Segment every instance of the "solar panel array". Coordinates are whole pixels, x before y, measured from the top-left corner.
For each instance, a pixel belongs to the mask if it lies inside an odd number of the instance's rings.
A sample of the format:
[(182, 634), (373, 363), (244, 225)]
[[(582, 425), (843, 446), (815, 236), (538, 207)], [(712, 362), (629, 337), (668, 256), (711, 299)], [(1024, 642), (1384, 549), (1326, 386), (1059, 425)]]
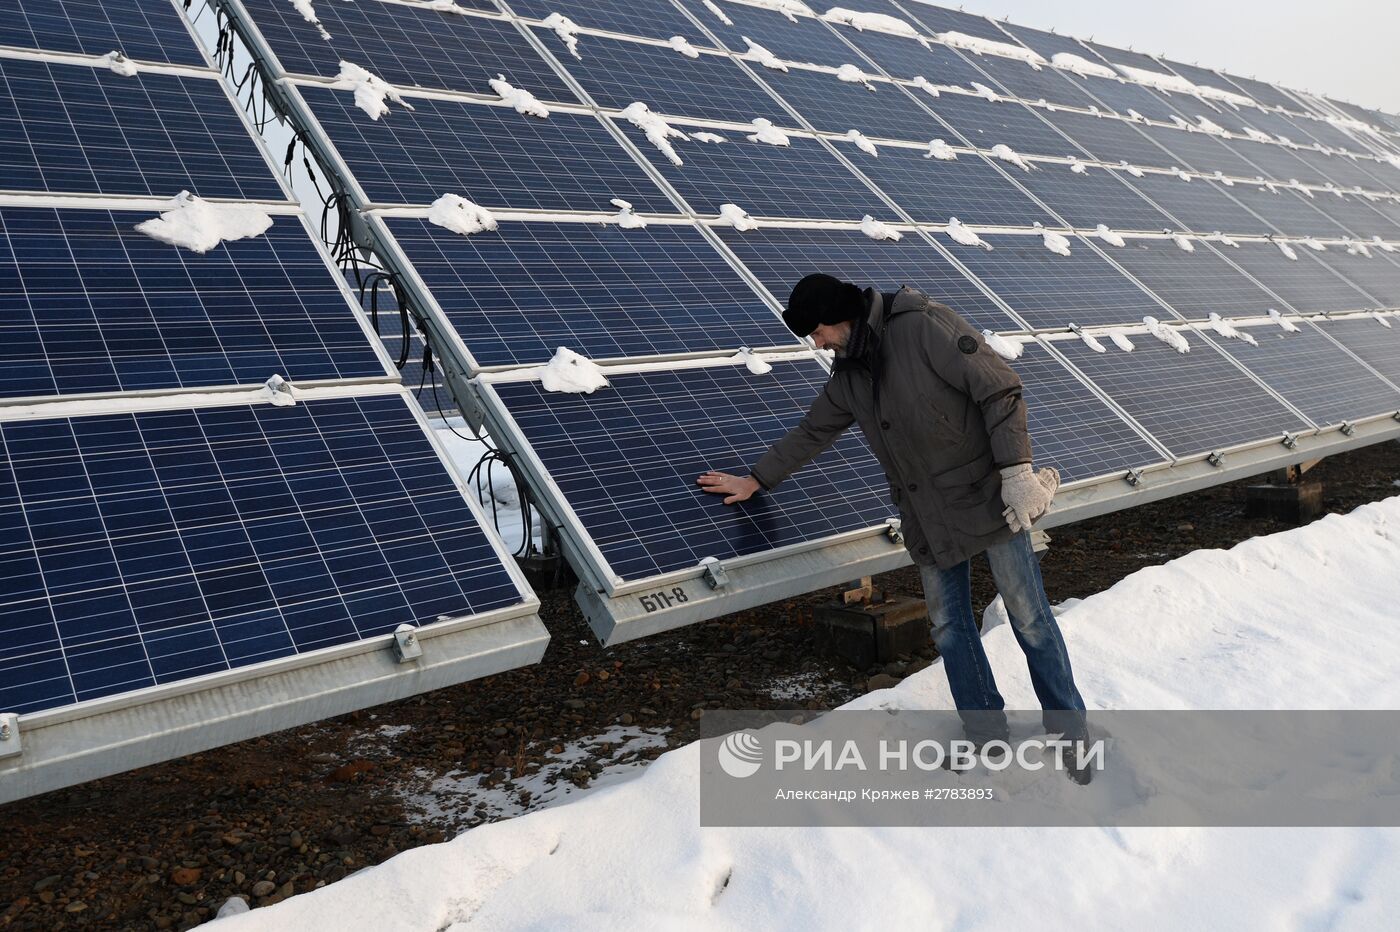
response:
[[(533, 612), (534, 602), (471, 504), (333, 267), (174, 3), (163, 0), (7, 0), (0, 16), (0, 573), (0, 712), (28, 715), (215, 674), (256, 671), (269, 661), (303, 658), (438, 619)], [(272, 217), (270, 229), (200, 253), (159, 241), (136, 228), (169, 208), (182, 190), (219, 204), (258, 205)], [(171, 728), (192, 726), (189, 707), (135, 728), (132, 746)], [(293, 404), (274, 404), (263, 383), (275, 374), (289, 380), (300, 394)], [(67, 758), (45, 787), (71, 782), (80, 767)], [(3, 764), (31, 767), (31, 751)]]
[[(780, 366), (765, 376), (714, 364), (740, 347), (778, 349), (792, 342), (776, 315), (796, 278), (821, 270), (888, 292), (908, 283), (951, 305), (981, 329), (1015, 335), (1039, 459), (1071, 481), (1090, 481), (1336, 426), (1400, 408), (1400, 371), (1393, 354), (1357, 346), (1360, 329), (1385, 346), (1400, 296), (1400, 133), (1392, 117), (1321, 102), (1271, 85), (909, 0), (860, 0), (832, 9), (783, 0), (633, 0), (597, 3), (521, 0), (435, 5), (398, 0), (316, 4), (317, 26), (283, 0), (221, 0), (285, 88), (286, 106), (310, 131), (378, 235), (386, 259), (419, 287), (425, 314), (448, 335), (469, 372), (487, 368), (486, 413), (505, 423), (548, 503), (587, 542), (603, 578), (624, 585), (714, 558), (748, 557), (878, 524), (892, 510), (871, 497), (871, 460), (854, 445), (821, 456), (762, 518), (740, 516), (689, 484), (702, 467), (742, 471), (794, 418), (821, 378), (812, 364)], [(609, 387), (588, 396), (548, 392), (520, 369), (544, 363), (559, 345), (620, 366)], [(345, 59), (396, 85), (404, 100), (375, 121), (356, 108), (352, 88), (325, 85)], [(464, 238), (426, 220), (430, 204), (451, 193), (493, 210), (499, 226)], [(528, 92), (550, 112), (516, 112), (499, 80)], [(617, 223), (615, 197), (650, 221), (644, 228)], [(1147, 317), (1186, 339), (1186, 354), (1156, 338)], [(899, 239), (867, 236), (866, 214), (898, 231)], [(1268, 322), (1235, 331), (1211, 316)], [(636, 101), (664, 123), (636, 119)], [(731, 222), (736, 205), (757, 227)], [(810, 507), (822, 521), (797, 520)]]

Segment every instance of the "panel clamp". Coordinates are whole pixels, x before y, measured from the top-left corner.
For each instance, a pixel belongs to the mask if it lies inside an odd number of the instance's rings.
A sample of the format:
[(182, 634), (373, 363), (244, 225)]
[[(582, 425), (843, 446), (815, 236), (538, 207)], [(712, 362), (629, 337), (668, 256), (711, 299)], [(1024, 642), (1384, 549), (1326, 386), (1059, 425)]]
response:
[(1395, 421), (1400, 421), (1400, 410), (1397, 410), (1392, 416)]
[(1284, 431), (1280, 441), (1284, 447), (1291, 450), (1297, 446), (1298, 434)]
[(898, 518), (889, 518), (886, 523), (886, 529), (885, 533), (888, 539), (895, 545), (902, 545), (904, 542), (904, 535), (902, 529), (902, 520)]
[(1136, 487), (1141, 484), (1143, 473), (1142, 469), (1130, 467), (1123, 477), (1124, 481), (1131, 486)]
[(1352, 436), (1355, 432), (1355, 426), (1349, 421), (1343, 421), (1339, 427), (1341, 433), (1346, 436)]
[(16, 756), (22, 753), (22, 746), (18, 713), (0, 713), (0, 759)]
[(713, 557), (706, 557), (699, 562), (704, 571), (704, 578), (711, 589), (721, 589), (727, 587), (729, 583), (729, 579), (725, 570), (719, 560)]
[(1206, 460), (1211, 466), (1216, 467), (1222, 466), (1224, 457), (1220, 451), (1212, 451), (1206, 458)]
[(393, 649), (397, 662), (401, 664), (413, 661), (422, 656), (422, 649), (417, 634), (417, 627), (407, 624), (402, 624), (395, 630), (394, 635)]

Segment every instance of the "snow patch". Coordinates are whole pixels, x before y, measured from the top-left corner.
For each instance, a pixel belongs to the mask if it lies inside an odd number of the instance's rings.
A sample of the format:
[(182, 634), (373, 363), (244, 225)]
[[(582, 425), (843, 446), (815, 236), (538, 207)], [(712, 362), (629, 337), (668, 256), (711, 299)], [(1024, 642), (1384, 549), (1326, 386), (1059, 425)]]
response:
[(558, 12), (552, 12), (542, 21), (542, 25), (553, 30), (559, 38), (563, 41), (571, 55), (577, 59), (583, 59), (578, 51), (578, 40), (577, 35), (579, 27), (569, 18)]
[(1301, 240), (1302, 244), (1315, 251), (1327, 251), (1327, 246), (1319, 240), (1313, 237), (1308, 237)]
[(1234, 187), (1234, 181), (1224, 175), (1223, 171), (1217, 169), (1211, 179), (1227, 187)]
[(610, 218), (609, 222), (616, 223), (621, 229), (637, 229), (644, 228), (648, 225), (645, 219), (635, 214), (631, 203), (619, 198), (612, 198), (609, 203), (619, 208), (619, 213)]
[(432, 203), (427, 218), (429, 222), (461, 235), (470, 235), (485, 231), (494, 231), (498, 229), (498, 222), (490, 211), (456, 194), (446, 192)]
[(699, 58), (700, 54), (698, 50), (693, 47), (685, 37), (677, 35), (669, 38), (668, 43), (672, 48), (687, 57), (693, 59)]
[(1206, 133), (1227, 138), (1230, 135), (1225, 128), (1201, 115), (1197, 115), (1197, 120), (1198, 128)]
[(121, 76), (130, 77), (138, 73), (138, 66), (130, 59), (119, 51), (114, 50), (100, 57), (98, 61), (113, 72)]
[(937, 33), (937, 38), (946, 44), (982, 55), (987, 54), (1020, 60), (1038, 69), (1049, 62), (1033, 50), (1020, 46), (969, 35), (955, 31)]
[(911, 81), (912, 85), (921, 89), (930, 95), (936, 98), (941, 96), (941, 91), (922, 75), (916, 75)]
[(1127, 115), (1132, 122), (1146, 122), (1146, 117), (1134, 109), (1128, 108)]
[(1025, 171), (1032, 171), (1034, 167), (1007, 144), (996, 144), (990, 149), (990, 154), (999, 159), (1015, 165)]
[(1082, 76), (1091, 76), (1103, 78), (1119, 79), (1118, 74), (1106, 66), (1096, 63), (1078, 55), (1067, 52), (1054, 53), (1050, 60), (1055, 67), (1073, 72)]
[(321, 38), (328, 41), (332, 38), (319, 19), (315, 11), (313, 0), (290, 0), (292, 5), (305, 21), (315, 26)]
[(1195, 248), (1189, 237), (1180, 233), (1172, 233), (1171, 236), (1175, 244), (1182, 250), (1189, 253), (1194, 252)]
[(1121, 235), (1111, 229), (1106, 225), (1101, 223), (1096, 226), (1095, 233), (1098, 238), (1114, 246), (1119, 247), (1125, 246), (1125, 240)]
[(1084, 343), (1092, 350), (1099, 353), (1105, 353), (1106, 349), (1103, 344), (1092, 335), (1087, 332), (1082, 330), (1077, 330), (1077, 334)]
[(244, 898), (237, 896), (230, 896), (220, 907), (214, 918), (216, 920), (223, 919), (242, 914), (250, 911), (250, 907), (248, 903)]
[(1001, 336), (993, 331), (985, 329), (981, 331), (988, 347), (1000, 356), (1008, 361), (1017, 359), (1023, 354), (1024, 344)]
[(699, 132), (693, 132), (689, 134), (691, 140), (700, 142), (716, 144), (726, 142), (726, 138), (712, 132), (704, 131)]
[(1228, 247), (1236, 248), (1240, 248), (1239, 243), (1232, 237), (1219, 231), (1214, 231), (1208, 238), (1212, 241)]
[(724, 24), (730, 26), (734, 25), (733, 21), (711, 0), (702, 0), (704, 6)]
[(756, 132), (747, 136), (750, 141), (785, 147), (790, 146), (790, 139), (786, 133), (772, 124), (768, 119), (762, 117), (753, 119), (752, 124)]
[(1224, 102), (1237, 108), (1244, 107), (1257, 107), (1258, 105), (1252, 98), (1230, 91), (1209, 85), (1194, 85), (1194, 93), (1201, 97)]
[(1364, 242), (1353, 240), (1348, 237), (1342, 241), (1348, 255), (1360, 255), (1368, 258), (1372, 257), (1368, 248)]
[(505, 104), (512, 107), (520, 114), (542, 118), (547, 118), (551, 115), (549, 109), (528, 90), (513, 87), (505, 78), (502, 73), (498, 76), (489, 80), (489, 85)]
[(1377, 235), (1373, 235), (1370, 243), (1383, 251), (1393, 253), (1397, 251), (1396, 247), (1390, 243), (1383, 240)]
[(1134, 352), (1135, 346), (1126, 332), (1120, 328), (1112, 328), (1105, 333), (1119, 349), (1124, 352)]
[(540, 384), (546, 391), (555, 392), (590, 394), (600, 388), (608, 387), (609, 383), (603, 374), (602, 369), (590, 360), (567, 348), (560, 346), (548, 364), (538, 368)]
[(1196, 92), (1196, 86), (1188, 80), (1179, 76), (1118, 64), (1115, 67), (1131, 80), (1170, 92), (1192, 94)]
[(1215, 312), (1209, 312), (1209, 324), (1216, 333), (1227, 338), (1240, 340), (1254, 346), (1258, 346), (1258, 341), (1250, 334), (1239, 330)]
[(683, 162), (669, 140), (673, 138), (684, 139), (689, 138), (685, 133), (673, 127), (661, 116), (649, 110), (646, 102), (634, 101), (621, 111), (620, 115), (643, 131), (648, 139), (673, 165), (682, 166)]
[(1078, 174), (1084, 174), (1087, 172), (1088, 166), (1076, 157), (1071, 157), (1071, 161), (1069, 167), (1072, 172)]
[(740, 37), (748, 44), (748, 50), (739, 57), (757, 62), (767, 68), (784, 72), (788, 71), (787, 65), (769, 50), (765, 47), (755, 42), (747, 36)]
[(833, 7), (819, 17), (824, 21), (852, 26), (860, 31), (871, 30), (915, 39), (927, 46), (928, 40), (910, 24), (896, 17), (881, 13), (856, 11), (840, 7)]
[(159, 217), (144, 221), (136, 226), (137, 230), (161, 242), (188, 249), (197, 253), (206, 253), (222, 243), (262, 235), (273, 225), (273, 218), (259, 207), (249, 204), (216, 204), (208, 202), (187, 191), (183, 191), (172, 200), (170, 209), (161, 213)]
[(993, 247), (960, 221), (957, 217), (951, 217), (948, 222), (946, 232), (954, 241), (963, 245), (974, 246), (981, 246), (990, 251)]
[(1156, 318), (1150, 315), (1143, 318), (1143, 322), (1150, 334), (1173, 349), (1182, 354), (1190, 352), (1190, 346), (1184, 335), (1176, 329), (1163, 324)]
[(1271, 319), (1286, 332), (1298, 332), (1299, 328), (1285, 317), (1276, 309), (1271, 308), (1267, 311)]
[(1265, 143), (1270, 143), (1274, 141), (1272, 137), (1268, 134), (1260, 131), (1252, 127), (1246, 127), (1244, 130), (1246, 136), (1252, 140)]
[(1001, 100), (1001, 96), (995, 91), (986, 85), (979, 82), (973, 81), (971, 86), (978, 96), (982, 97), (990, 102), (994, 103)]
[(1288, 243), (1281, 240), (1274, 240), (1275, 244), (1283, 253), (1288, 259), (1296, 261), (1297, 259), (1297, 254)]
[(263, 385), (266, 400), (275, 406), (294, 406), (296, 401), (291, 384), (278, 374), (273, 374)]
[(878, 157), (878, 151), (875, 145), (863, 134), (858, 130), (853, 128), (847, 131), (845, 138), (853, 143), (861, 150), (872, 156)]
[(1059, 255), (1067, 257), (1071, 255), (1070, 240), (1060, 233), (1044, 228), (1041, 223), (1035, 222), (1032, 226), (1041, 233), (1043, 242), (1046, 248)]
[(1172, 171), (1173, 173), (1178, 179), (1188, 183), (1192, 180), (1192, 176), (1186, 171), (1178, 166), (1173, 166)]
[(943, 139), (940, 138), (930, 141), (929, 148), (923, 157), (939, 160), (955, 160), (959, 157), (947, 144)]
[(744, 0), (746, 5), (760, 7), (781, 13), (791, 22), (796, 23), (799, 16), (814, 17), (814, 12), (803, 3), (798, 0)]
[(391, 100), (411, 111), (413, 107), (402, 98), (394, 87), (358, 65), (342, 60), (337, 78), (331, 87), (345, 89), (353, 89), (355, 104), (375, 121), (390, 111), (386, 101)]
[(424, 8), (435, 12), (448, 13), (460, 15), (466, 15), (470, 12), (456, 3), (455, 0), (428, 0), (424, 5)]
[(860, 226), (860, 231), (869, 237), (876, 240), (888, 240), (897, 241), (902, 239), (902, 233), (885, 223), (877, 220), (868, 214), (863, 217)]
[(1133, 177), (1141, 178), (1145, 176), (1144, 171), (1135, 165), (1131, 165), (1125, 160), (1120, 160), (1118, 167), (1122, 170), (1126, 171)]
[(735, 361), (744, 364), (753, 375), (766, 375), (772, 371), (772, 365), (760, 355), (755, 353), (747, 347), (741, 347), (738, 354), (732, 357)]
[(1388, 318), (1389, 315), (1380, 311), (1372, 311), (1371, 316), (1386, 328), (1392, 328), (1392, 324)]
[(840, 66), (836, 73), (837, 78), (844, 82), (861, 84), (868, 90), (874, 92), (875, 88), (871, 82), (870, 77), (855, 65), (847, 63)]
[(744, 209), (733, 203), (726, 203), (721, 205), (719, 215), (721, 219), (727, 222), (737, 230), (743, 232), (750, 231), (758, 228), (759, 224)]

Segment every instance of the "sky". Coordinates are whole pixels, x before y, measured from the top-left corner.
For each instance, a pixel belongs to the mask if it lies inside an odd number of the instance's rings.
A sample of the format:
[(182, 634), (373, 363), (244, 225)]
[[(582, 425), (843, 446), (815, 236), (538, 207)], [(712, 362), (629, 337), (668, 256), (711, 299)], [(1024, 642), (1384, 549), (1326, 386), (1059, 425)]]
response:
[(1070, 35), (1102, 42), (1234, 72), (1392, 112), (1400, 112), (1400, 4), (1390, 0), (1333, 0), (1325, 5), (1312, 0), (1173, 0), (1161, 3), (1148, 0), (947, 0), (939, 5), (962, 6), (965, 10)]

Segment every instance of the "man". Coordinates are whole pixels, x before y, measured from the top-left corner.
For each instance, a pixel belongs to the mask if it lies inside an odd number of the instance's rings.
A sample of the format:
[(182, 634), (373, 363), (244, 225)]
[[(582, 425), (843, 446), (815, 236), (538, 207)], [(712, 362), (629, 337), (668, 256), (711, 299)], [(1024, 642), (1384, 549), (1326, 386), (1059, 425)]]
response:
[[(979, 744), (1008, 737), (1003, 697), (999, 694), (972, 614), (969, 558), (985, 551), (1042, 707), (1046, 730), (1076, 741), (1085, 738), (1085, 705), (1073, 681), (1068, 654), (1045, 593), (1029, 532), (1033, 522), (1048, 509), (1059, 481), (1054, 469), (1033, 470), (1021, 379), (961, 316), (910, 287), (888, 295), (815, 273), (796, 284), (783, 317), (792, 332), (836, 353), (835, 371), (800, 423), (776, 444), (743, 477), (710, 470), (697, 483), (732, 506), (777, 485), (833, 443), (853, 422), (858, 424), (885, 471), (902, 518), (905, 544), (922, 575), (933, 635), (967, 736)], [(1088, 771), (1070, 772), (1076, 780), (1087, 783)]]

